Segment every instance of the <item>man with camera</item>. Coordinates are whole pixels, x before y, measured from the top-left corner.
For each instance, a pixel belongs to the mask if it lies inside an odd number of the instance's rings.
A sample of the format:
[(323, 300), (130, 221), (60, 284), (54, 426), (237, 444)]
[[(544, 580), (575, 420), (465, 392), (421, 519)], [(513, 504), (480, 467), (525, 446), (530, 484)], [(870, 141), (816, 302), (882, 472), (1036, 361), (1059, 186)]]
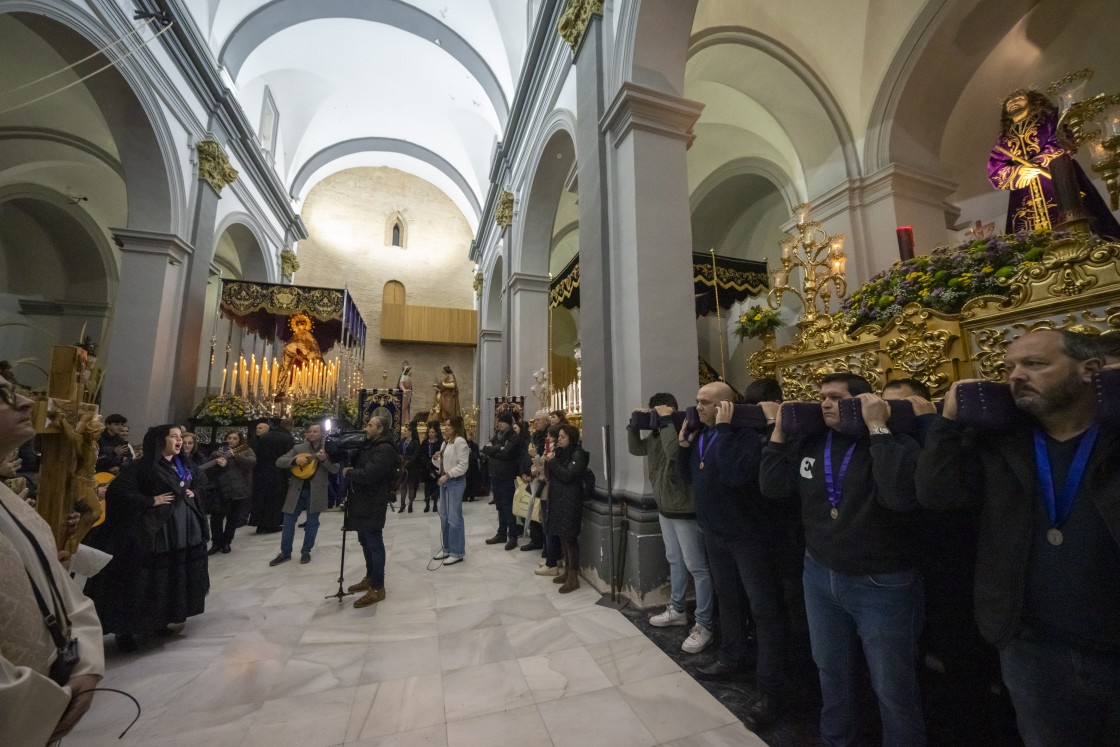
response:
[[(3, 743), (15, 745), (43, 745), (67, 735), (90, 707), (95, 686), (104, 674), (103, 632), (92, 602), (79, 591), (60, 562), (50, 526), (23, 500), (0, 482), (0, 608), (3, 612), (3, 623), (0, 627), (0, 721)], [(31, 400), (15, 393), (10, 383), (0, 378), (0, 453), (7, 453), (35, 435), (30, 418)]]
[[(806, 543), (803, 576), (804, 595), (813, 657), (818, 669), (822, 698), (820, 734), (827, 745), (850, 745), (857, 739), (857, 720), (854, 654), (860, 640), (881, 714), (884, 744), (918, 747), (927, 743), (915, 665), (918, 635), (922, 625), (922, 580), (916, 568), (917, 500), (913, 483), (920, 446), (912, 437), (892, 433), (888, 425), (890, 406), (874, 394), (867, 380), (853, 373), (841, 372), (824, 375), (820, 387), (820, 409), (825, 432), (793, 438), (785, 433), (782, 423), (788, 403), (779, 412), (770, 441), (763, 452), (760, 479), (763, 494), (775, 496), (799, 496)], [(865, 433), (855, 437), (841, 432), (840, 401), (859, 397)]]
[(346, 529), (355, 531), (362, 547), (366, 565), (366, 575), (360, 582), (349, 587), (348, 592), (367, 592), (353, 603), (355, 608), (362, 608), (383, 600), (386, 596), (384, 579), (386, 552), (382, 534), (388, 506), (391, 501), (394, 480), (399, 476), (400, 464), (396, 449), (390, 439), (391, 423), (387, 417), (374, 414), (364, 426), (366, 437), (350, 465), (343, 470), (350, 486), (347, 508)]
[(329, 475), (338, 473), (339, 465), (333, 461), (327, 453), (323, 424), (314, 423), (306, 427), (304, 441), (297, 444), (285, 454), (275, 460), (276, 466), (281, 469), (291, 469), (292, 476), (283, 510), (283, 523), (280, 553), (269, 563), (272, 567), (291, 560), (296, 523), (302, 512), (308, 511), (301, 552), (301, 564), (309, 564), (319, 525), (319, 514), (327, 508)]
[(995, 431), (970, 428), (958, 423), (971, 382), (955, 382), (945, 399), (943, 413), (930, 429), (917, 471), (918, 498), (924, 507), (941, 510), (975, 505), (979, 510), (974, 612), (982, 635), (999, 649), (1003, 678), (1014, 705), (1021, 737), (1029, 747), (1068, 745), (1114, 745), (1120, 732), (1120, 513), (1120, 439), (1114, 426), (1098, 423), (1092, 374), (1101, 369), (1102, 351), (1093, 337), (1067, 331), (1035, 330), (1011, 342), (1004, 359), (1015, 409), (1024, 416)]

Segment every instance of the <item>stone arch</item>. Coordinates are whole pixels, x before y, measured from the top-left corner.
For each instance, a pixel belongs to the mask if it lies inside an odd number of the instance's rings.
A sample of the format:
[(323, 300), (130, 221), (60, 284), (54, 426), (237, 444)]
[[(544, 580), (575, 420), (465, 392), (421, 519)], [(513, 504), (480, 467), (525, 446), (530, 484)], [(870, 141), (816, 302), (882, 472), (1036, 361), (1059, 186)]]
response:
[(706, 177), (690, 194), (690, 210), (695, 211), (698, 206), (710, 193), (719, 188), (721, 184), (734, 177), (744, 175), (757, 175), (769, 181), (782, 195), (790, 209), (805, 199), (790, 176), (778, 165), (766, 159), (750, 157), (726, 162)]
[(793, 73), (806, 87), (818, 102), (828, 119), (840, 149), (847, 178), (854, 179), (860, 176), (861, 170), (852, 130), (835, 96), (815, 70), (788, 47), (777, 40), (750, 28), (729, 26), (708, 28), (689, 38), (688, 59), (706, 49), (725, 44), (739, 45), (759, 51), (773, 58)]
[(611, 90), (615, 90), (621, 83), (629, 81), (677, 96), (683, 93), (685, 67), (690, 43), (688, 32), (692, 28), (698, 0), (619, 0), (617, 10), (619, 21), (615, 35), (615, 57), (612, 63)]
[(278, 264), (265, 237), (265, 232), (253, 216), (243, 212), (235, 212), (224, 217), (215, 230), (215, 260), (217, 262), (223, 239), (228, 237), (237, 254), (240, 279), (261, 282), (277, 282), (279, 278)]
[(554, 115), (544, 129), (528, 162), (534, 164), (533, 170), (526, 180), (529, 185), (519, 211), (520, 239), (515, 245), (515, 254), (511, 262), (511, 271), (541, 276), (549, 273), (549, 251), (552, 245), (555, 217), (566, 179), (576, 162), (574, 131), (569, 128), (565, 117)]
[(505, 282), (504, 275), (504, 263), (502, 255), (498, 254), (494, 260), (491, 269), (483, 274), (487, 279), (484, 289), (482, 315), (484, 329), (495, 330), (503, 329), (503, 306)]
[[(157, 97), (139, 60), (142, 54), (115, 61), (114, 66), (84, 82), (98, 105), (115, 140), (128, 199), (128, 228), (175, 234), (182, 233), (185, 197), (180, 164), (175, 155), (177, 147)], [(101, 23), (84, 13), (74, 4), (42, 0), (11, 0), (0, 5), (0, 12), (10, 14), (50, 45), (65, 61), (72, 63), (114, 42), (109, 32)]]
[(490, 99), (504, 128), (509, 116), (509, 106), (502, 87), (493, 71), (482, 56), (463, 38), (440, 20), (402, 0), (383, 0), (373, 3), (363, 0), (320, 0), (312, 4), (305, 0), (271, 0), (242, 20), (225, 41), (218, 58), (235, 80), (247, 57), (264, 41), (282, 29), (313, 20), (328, 18), (346, 18), (384, 24), (433, 42), (457, 60), (479, 83)]
[(999, 41), (1037, 4), (1037, 0), (1012, 0), (1001, 4), (986, 3), (981, 0), (947, 0), (928, 3), (917, 17), (899, 48), (878, 90), (868, 124), (864, 157), (864, 173), (873, 173), (894, 163), (904, 163), (934, 173), (939, 171), (939, 150), (947, 118), (944, 113), (952, 110), (965, 87)]

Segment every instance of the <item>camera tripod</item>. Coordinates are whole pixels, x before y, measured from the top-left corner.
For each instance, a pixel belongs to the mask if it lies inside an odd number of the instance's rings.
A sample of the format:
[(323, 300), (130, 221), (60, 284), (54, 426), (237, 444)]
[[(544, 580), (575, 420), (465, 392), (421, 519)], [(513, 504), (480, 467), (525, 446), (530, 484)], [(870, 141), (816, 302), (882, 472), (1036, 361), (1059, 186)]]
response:
[(346, 546), (346, 538), (348, 521), (350, 492), (348, 487), (342, 505), (343, 512), (342, 541), (342, 545), (340, 561), (340, 573), (338, 579), (338, 589), (336, 593), (326, 596), (325, 599), (336, 598), (340, 605), (344, 598), (355, 593), (346, 590), (344, 586), (344, 577)]

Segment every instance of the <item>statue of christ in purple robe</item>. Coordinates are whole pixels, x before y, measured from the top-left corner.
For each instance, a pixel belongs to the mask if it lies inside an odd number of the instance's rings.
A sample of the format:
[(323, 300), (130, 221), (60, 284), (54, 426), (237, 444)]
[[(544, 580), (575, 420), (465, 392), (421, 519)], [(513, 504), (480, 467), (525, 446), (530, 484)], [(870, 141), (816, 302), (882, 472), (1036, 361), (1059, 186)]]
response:
[[(988, 176), (993, 188), (1011, 191), (1005, 229), (1007, 233), (1053, 229), (1060, 221), (1054, 184), (1047, 169), (1052, 162), (1068, 152), (1062, 145), (1073, 141), (1069, 134), (1059, 132), (1059, 112), (1053, 103), (1040, 91), (1021, 89), (1010, 94), (1004, 102), (1000, 135), (990, 154), (988, 165)], [(1120, 226), (1089, 179), (1071, 154), (1071, 160), (1084, 210), (1088, 214), (1090, 232), (1120, 239)]]

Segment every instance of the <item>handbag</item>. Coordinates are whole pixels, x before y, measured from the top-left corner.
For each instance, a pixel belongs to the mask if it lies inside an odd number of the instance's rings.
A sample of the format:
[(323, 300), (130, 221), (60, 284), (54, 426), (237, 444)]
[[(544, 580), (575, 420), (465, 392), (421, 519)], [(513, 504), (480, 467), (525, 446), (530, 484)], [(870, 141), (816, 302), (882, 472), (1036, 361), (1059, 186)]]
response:
[(516, 487), (513, 504), (513, 511), (514, 515), (527, 520), (540, 522), (540, 501), (531, 492), (528, 484), (523, 481), (519, 476), (515, 480)]

